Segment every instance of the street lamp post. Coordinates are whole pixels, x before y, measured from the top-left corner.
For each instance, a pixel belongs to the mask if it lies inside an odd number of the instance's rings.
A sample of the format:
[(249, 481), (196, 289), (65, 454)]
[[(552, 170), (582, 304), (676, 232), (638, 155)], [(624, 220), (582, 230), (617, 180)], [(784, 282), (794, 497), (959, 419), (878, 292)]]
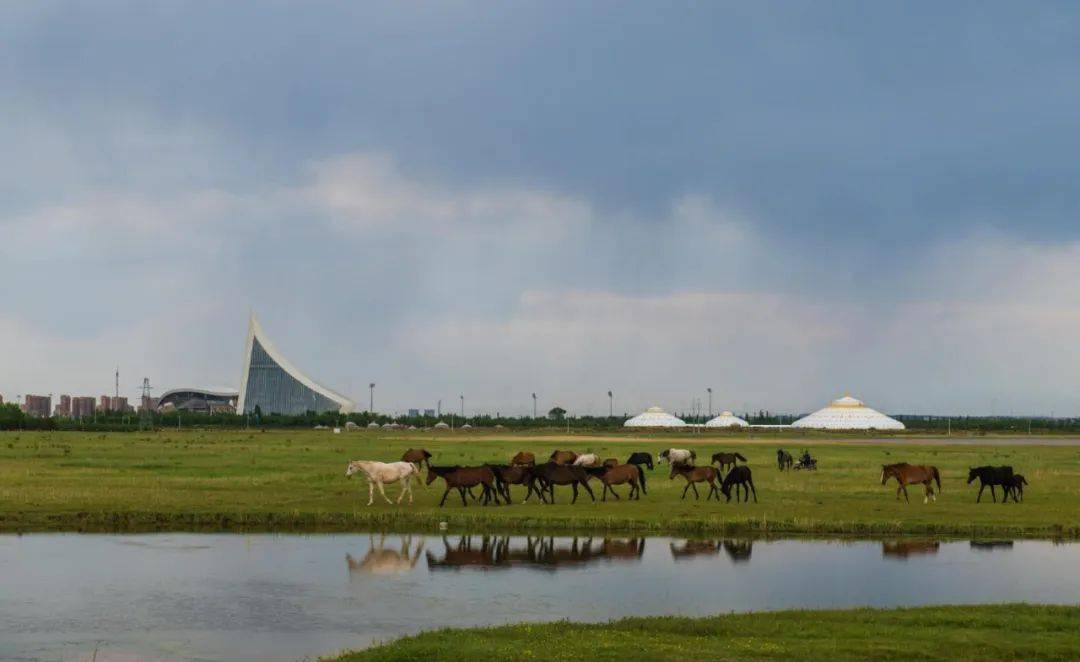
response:
[(531, 395), (533, 402), (533, 419), (535, 420), (537, 416), (537, 396), (534, 391)]
[(713, 392), (711, 387), (708, 387), (707, 389), (709, 404), (709, 417), (711, 418), (713, 414), (712, 393)]
[(609, 398), (609, 418), (613, 418), (613, 394), (612, 390), (608, 390), (607, 394)]
[(369, 383), (369, 414), (373, 413), (373, 392), (376, 385), (375, 383)]
[(460, 398), (461, 406), (461, 418), (465, 421), (464, 404), (464, 395), (462, 394), (458, 397)]

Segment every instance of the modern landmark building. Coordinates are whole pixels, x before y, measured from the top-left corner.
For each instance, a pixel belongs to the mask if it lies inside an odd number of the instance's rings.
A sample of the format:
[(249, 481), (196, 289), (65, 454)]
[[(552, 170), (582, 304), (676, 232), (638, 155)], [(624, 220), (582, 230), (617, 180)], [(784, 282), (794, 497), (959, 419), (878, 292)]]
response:
[(354, 410), (355, 404), (343, 396), (317, 383), (301, 372), (282, 355), (267, 338), (253, 313), (250, 319), (237, 405), (237, 413), (251, 413), (257, 409), (264, 414), (275, 413), (289, 415), (303, 414), (309, 411), (323, 413), (328, 411), (348, 413)]

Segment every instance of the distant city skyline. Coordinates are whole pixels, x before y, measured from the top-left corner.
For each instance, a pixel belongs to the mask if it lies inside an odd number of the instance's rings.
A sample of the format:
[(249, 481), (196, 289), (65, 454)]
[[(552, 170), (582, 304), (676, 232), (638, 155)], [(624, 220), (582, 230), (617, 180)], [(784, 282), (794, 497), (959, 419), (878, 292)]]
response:
[(143, 376), (160, 392), (173, 387), (240, 387), (247, 315), (254, 309), (283, 352), (317, 380), (366, 408), (374, 382), (379, 411), (436, 408), (482, 412), (528, 415), (560, 405), (573, 413), (637, 413), (652, 405), (686, 413), (711, 399), (714, 410), (810, 412), (848, 391), (884, 413), (1080, 415), (1080, 288), (1080, 165), (1079, 6), (1030, 3), (614, 3), (413, 4), (381, 2), (307, 6), (300, 17), (291, 5), (138, 5), (107, 0), (79, 7), (47, 1), (0, 5), (0, 142), (0, 279), (8, 285), (0, 312), (0, 392), (9, 403), (21, 394), (115, 395), (114, 371), (119, 364), (121, 395), (139, 403)]

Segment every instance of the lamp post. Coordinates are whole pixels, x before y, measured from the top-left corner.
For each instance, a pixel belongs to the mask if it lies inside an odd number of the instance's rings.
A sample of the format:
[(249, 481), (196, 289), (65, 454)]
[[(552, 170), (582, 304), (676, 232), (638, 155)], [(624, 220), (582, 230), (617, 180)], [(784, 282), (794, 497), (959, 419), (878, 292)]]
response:
[(537, 396), (534, 391), (531, 395), (533, 402), (533, 419), (535, 420), (537, 416)]
[(375, 383), (369, 383), (369, 414), (373, 413), (373, 392), (376, 385)]
[(613, 394), (612, 390), (608, 390), (607, 394), (609, 398), (609, 418), (613, 418)]
[(465, 419), (464, 408), (464, 396), (463, 394), (459, 395), (459, 396), (461, 404), (461, 416), (463, 420)]
[(709, 417), (711, 418), (713, 414), (712, 395), (712, 388), (708, 387), (706, 390), (708, 394), (709, 406), (708, 410), (709, 412)]

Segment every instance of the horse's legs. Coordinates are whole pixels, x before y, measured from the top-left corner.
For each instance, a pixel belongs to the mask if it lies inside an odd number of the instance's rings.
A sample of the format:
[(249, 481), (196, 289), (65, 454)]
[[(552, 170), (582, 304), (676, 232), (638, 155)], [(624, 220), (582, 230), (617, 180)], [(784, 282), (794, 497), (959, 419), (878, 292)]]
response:
[(367, 504), (369, 506), (373, 504), (374, 484), (370, 478), (368, 482), (369, 488), (369, 500)]
[(689, 484), (693, 487), (693, 490), (695, 494), (695, 500), (699, 500), (699, 493), (697, 488), (696, 487), (696, 482), (692, 483)]
[(590, 487), (587, 480), (585, 481), (580, 481), (582, 486), (590, 496), (591, 500), (594, 502), (596, 501), (595, 496)]
[(708, 500), (714, 497), (719, 503), (719, 494), (716, 483), (715, 481), (709, 481), (710, 485), (710, 490), (707, 496), (707, 500)]
[(443, 507), (451, 488), (448, 484), (440, 501), (439, 506), (439, 507)]
[(686, 498), (686, 494), (691, 485), (692, 484), (688, 481), (685, 487), (681, 498), (684, 499)]
[(992, 499), (995, 504), (996, 502), (995, 485), (991, 484), (990, 485), (992, 495)]
[(606, 494), (609, 488), (609, 487), (605, 482), (604, 487), (604, 488), (602, 492), (602, 499), (600, 499), (604, 502), (606, 502)]
[(575, 504), (578, 497), (578, 484), (576, 481), (571, 484), (573, 493), (573, 498), (570, 504)]
[(901, 484), (902, 487), (906, 502), (910, 503), (908, 492), (906, 488), (906, 484)]
[(755, 504), (756, 503), (758, 502), (756, 495), (756, 490), (753, 484), (752, 479), (748, 479), (748, 483), (751, 491), (752, 491)]
[[(458, 486), (458, 488), (460, 497), (462, 501), (464, 507), (468, 506), (467, 500), (466, 502), (465, 496), (466, 488)], [(474, 500), (475, 502), (475, 497)]]
[(380, 492), (380, 493), (387, 503), (393, 505), (393, 503), (387, 496), (384, 489), (384, 485), (381, 480), (376, 483)]
[(985, 484), (981, 483), (981, 480), (980, 482), (980, 489), (977, 496), (977, 502), (978, 504), (981, 500), (981, 496), (986, 486)]
[(605, 485), (611, 492), (616, 499), (620, 501), (620, 498), (613, 488), (613, 487)]

